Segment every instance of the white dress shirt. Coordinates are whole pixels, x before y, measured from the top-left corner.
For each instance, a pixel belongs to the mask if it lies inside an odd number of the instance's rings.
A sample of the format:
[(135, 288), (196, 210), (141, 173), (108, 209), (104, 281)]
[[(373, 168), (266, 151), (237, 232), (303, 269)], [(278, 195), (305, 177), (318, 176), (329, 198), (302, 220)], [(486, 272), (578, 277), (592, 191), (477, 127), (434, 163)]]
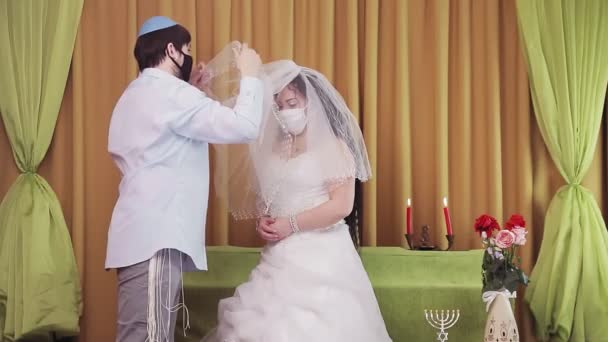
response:
[(149, 259), (159, 250), (167, 248), (176, 249), (188, 255), (194, 264), (184, 265), (185, 269), (207, 270), (205, 247), (205, 226), (209, 192), (209, 164), (208, 143), (245, 143), (255, 139), (259, 133), (262, 115), (263, 85), (258, 79), (245, 77), (240, 82), (240, 93), (233, 109), (223, 106), (189, 84), (160, 69), (147, 68), (127, 87), (115, 107), (110, 123), (108, 149), (114, 161), (122, 173), (118, 199), (114, 209), (109, 230), (105, 268), (109, 269), (129, 266)]

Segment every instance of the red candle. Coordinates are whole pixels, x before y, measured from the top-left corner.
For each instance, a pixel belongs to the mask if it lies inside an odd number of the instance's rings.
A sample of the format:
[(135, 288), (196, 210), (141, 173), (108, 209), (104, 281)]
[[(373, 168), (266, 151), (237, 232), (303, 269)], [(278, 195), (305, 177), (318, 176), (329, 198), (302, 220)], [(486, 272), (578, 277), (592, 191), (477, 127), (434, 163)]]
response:
[(407, 229), (406, 231), (408, 235), (411, 235), (412, 233), (412, 216), (411, 199), (408, 198), (407, 202), (406, 219)]
[(443, 200), (444, 204), (444, 208), (443, 208), (446, 226), (447, 231), (447, 235), (451, 236), (453, 233), (449, 211), (447, 201), (447, 197), (444, 197)]

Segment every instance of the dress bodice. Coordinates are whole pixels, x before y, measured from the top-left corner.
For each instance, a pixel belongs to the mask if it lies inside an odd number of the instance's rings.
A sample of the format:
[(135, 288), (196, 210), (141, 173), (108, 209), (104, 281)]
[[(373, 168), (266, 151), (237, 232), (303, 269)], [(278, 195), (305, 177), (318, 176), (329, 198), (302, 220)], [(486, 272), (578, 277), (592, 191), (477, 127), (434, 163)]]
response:
[(315, 153), (306, 152), (299, 155), (288, 160), (283, 160), (277, 155), (264, 167), (264, 171), (260, 177), (260, 184), (265, 205), (269, 207), (269, 215), (275, 217), (294, 215), (319, 205), (329, 200), (329, 194), (324, 180), (320, 172), (319, 173), (321, 160), (317, 158)]

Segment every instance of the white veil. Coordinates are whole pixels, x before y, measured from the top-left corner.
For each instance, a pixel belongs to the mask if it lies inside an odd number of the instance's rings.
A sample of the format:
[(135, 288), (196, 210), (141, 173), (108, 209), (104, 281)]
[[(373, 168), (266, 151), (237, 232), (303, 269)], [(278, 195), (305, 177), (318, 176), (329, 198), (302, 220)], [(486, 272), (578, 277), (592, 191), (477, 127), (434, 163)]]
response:
[[(356, 119), (339, 93), (322, 74), (314, 70), (296, 65), (293, 61), (282, 60), (263, 65), (261, 77), (265, 87), (264, 113), (259, 139), (247, 145), (221, 145), (216, 147), (217, 153), (223, 156), (219, 162), (214, 163), (213, 171), (216, 194), (226, 201), (231, 214), (237, 219), (254, 218), (270, 214), (278, 194), (284, 190), (282, 180), (290, 170), (290, 162), (302, 154), (307, 154), (314, 166), (307, 178), (314, 177), (315, 184), (324, 184), (330, 189), (352, 179), (367, 180), (371, 177), (371, 170), (362, 134)], [(296, 83), (306, 99), (306, 127), (300, 135), (294, 135), (287, 132), (277, 113), (274, 96), (286, 87)], [(210, 72), (211, 88), (209, 95), (227, 105), (233, 104), (235, 95), (238, 94), (238, 77), (235, 83), (235, 66), (229, 59), (228, 47), (206, 66)], [(260, 182), (269, 178), (273, 181)]]

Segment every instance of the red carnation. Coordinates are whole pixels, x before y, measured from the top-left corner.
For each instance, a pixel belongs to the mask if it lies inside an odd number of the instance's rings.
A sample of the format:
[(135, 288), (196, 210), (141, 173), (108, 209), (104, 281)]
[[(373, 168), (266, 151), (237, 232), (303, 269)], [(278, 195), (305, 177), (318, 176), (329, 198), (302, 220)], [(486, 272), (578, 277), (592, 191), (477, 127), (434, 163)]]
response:
[(477, 218), (475, 222), (475, 226), (474, 227), (476, 232), (481, 236), (482, 232), (486, 232), (488, 237), (492, 236), (492, 232), (495, 230), (500, 230), (500, 226), (495, 218), (489, 215), (484, 214)]
[(505, 229), (511, 230), (516, 227), (526, 228), (526, 223), (522, 215), (517, 214), (513, 214), (510, 218), (505, 224)]

